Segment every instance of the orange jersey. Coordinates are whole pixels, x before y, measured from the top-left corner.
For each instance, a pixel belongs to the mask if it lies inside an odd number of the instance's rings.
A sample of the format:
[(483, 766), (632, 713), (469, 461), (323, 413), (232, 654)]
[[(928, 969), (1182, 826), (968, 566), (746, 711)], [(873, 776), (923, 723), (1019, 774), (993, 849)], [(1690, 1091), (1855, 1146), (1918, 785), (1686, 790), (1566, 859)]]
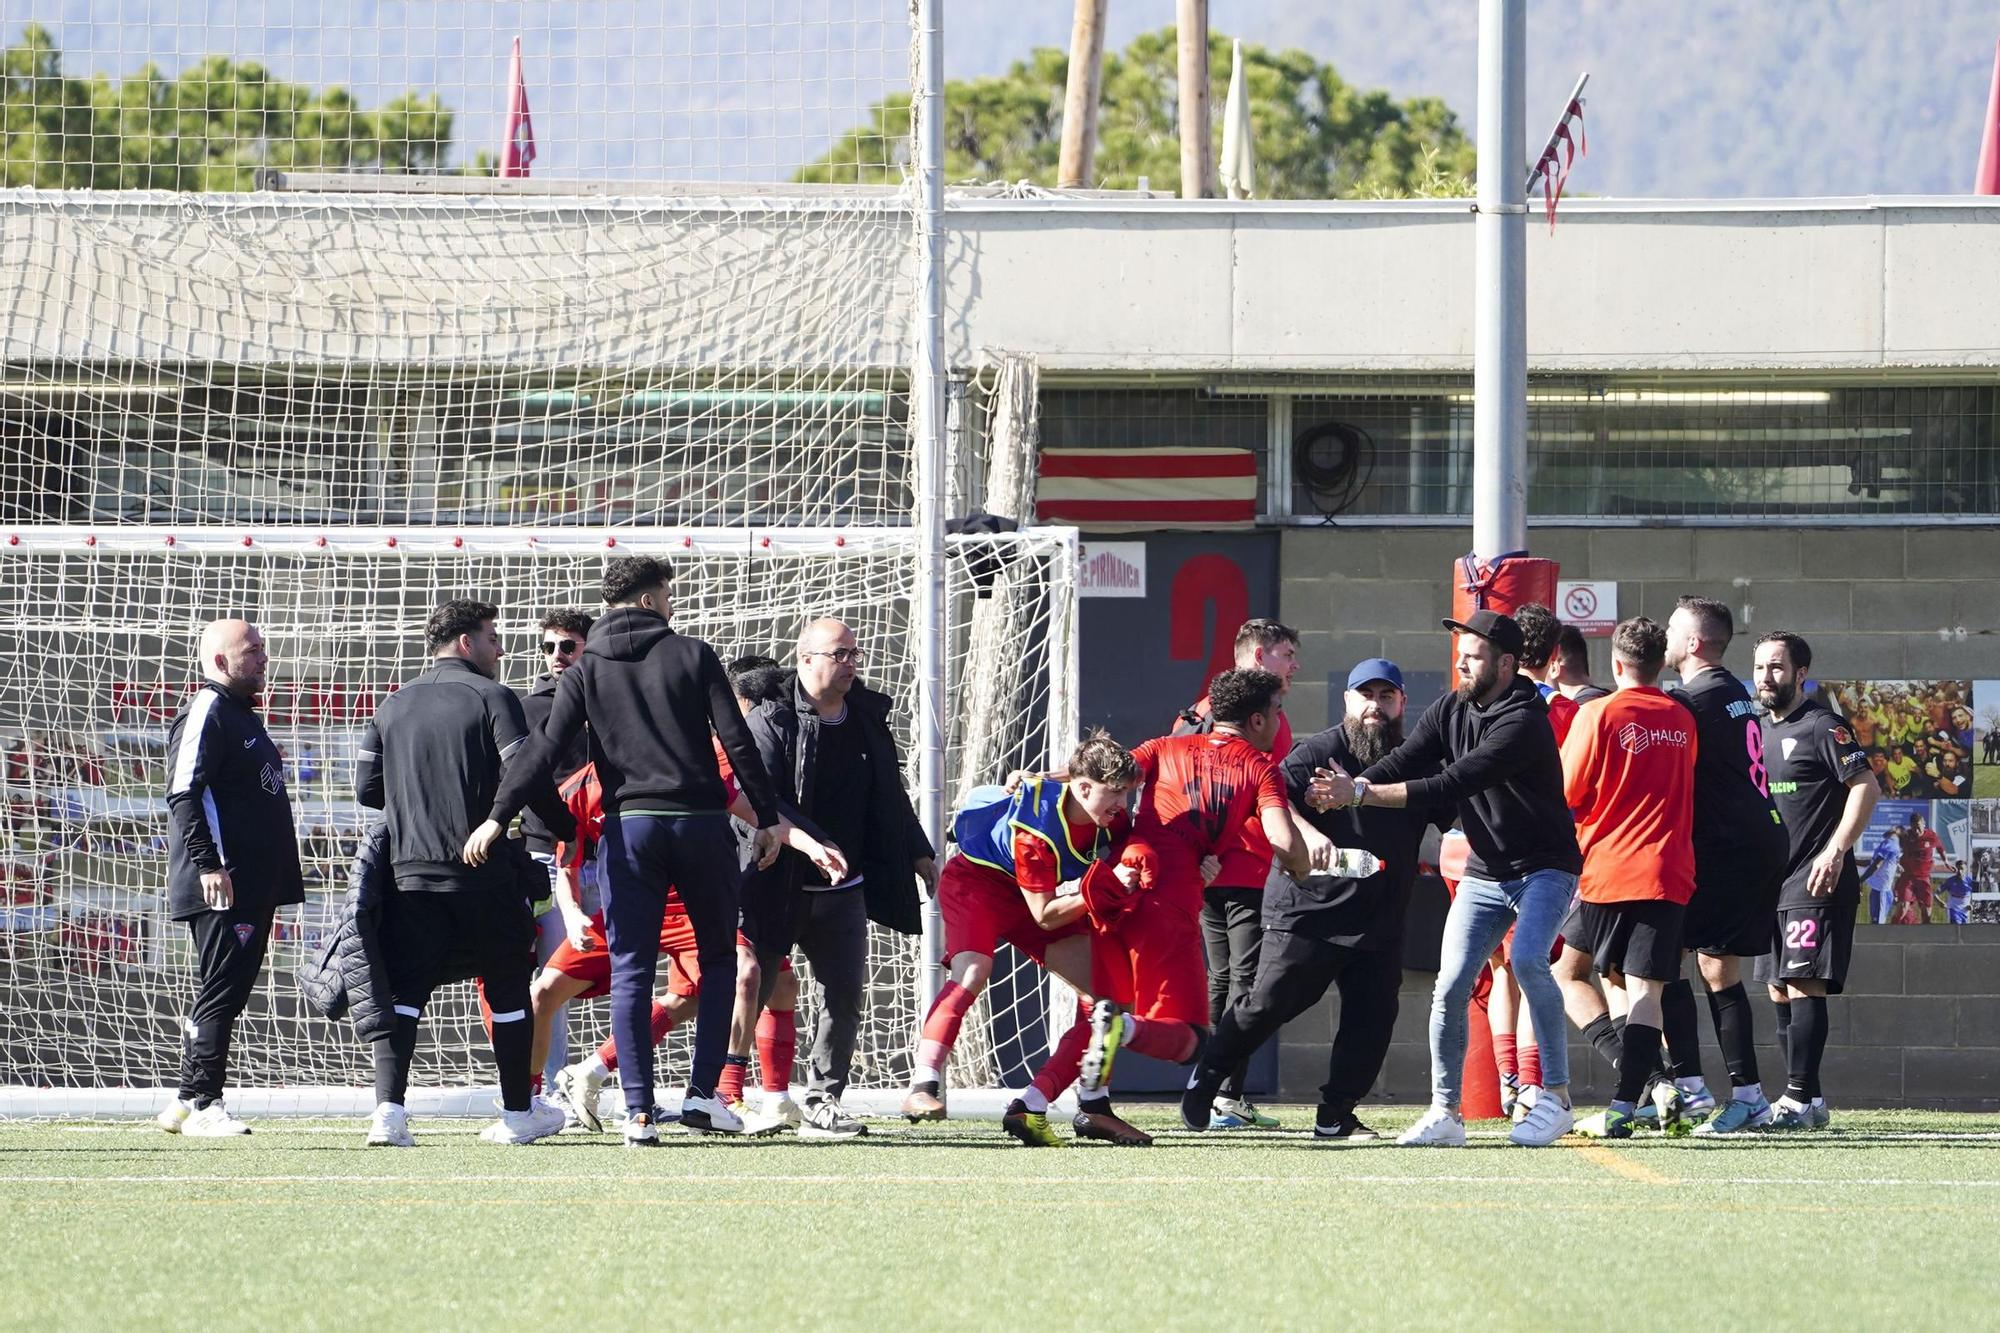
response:
[(1583, 900), (1594, 902), (1661, 900), (1686, 904), (1694, 893), (1693, 814), (1694, 767), (1697, 749), (1694, 719), (1687, 709), (1655, 687), (1629, 687), (1581, 706), (1562, 749), (1566, 800), (1575, 815), (1577, 840), (1584, 859), (1578, 889)]

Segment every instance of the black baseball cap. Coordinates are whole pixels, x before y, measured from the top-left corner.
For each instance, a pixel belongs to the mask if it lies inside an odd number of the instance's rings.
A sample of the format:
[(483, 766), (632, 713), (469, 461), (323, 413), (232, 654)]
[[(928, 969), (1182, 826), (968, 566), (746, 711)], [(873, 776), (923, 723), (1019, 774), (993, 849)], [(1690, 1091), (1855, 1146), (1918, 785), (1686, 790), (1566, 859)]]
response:
[(1481, 609), (1470, 614), (1463, 620), (1445, 618), (1441, 623), (1447, 628), (1475, 635), (1489, 641), (1502, 653), (1520, 657), (1524, 649), (1523, 637), (1517, 622), (1509, 616), (1487, 609)]

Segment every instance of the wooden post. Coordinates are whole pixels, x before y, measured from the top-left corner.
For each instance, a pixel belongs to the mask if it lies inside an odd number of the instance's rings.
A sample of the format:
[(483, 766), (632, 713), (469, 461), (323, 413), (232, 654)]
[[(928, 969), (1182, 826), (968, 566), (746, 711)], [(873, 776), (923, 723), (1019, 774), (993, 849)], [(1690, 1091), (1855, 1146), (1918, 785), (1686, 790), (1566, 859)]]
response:
[(1104, 23), (1108, 0), (1076, 0), (1064, 108), (1058, 184), (1059, 188), (1088, 188), (1093, 181), (1103, 55)]
[(1178, 0), (1178, 65), (1180, 149), (1183, 198), (1203, 198), (1213, 195), (1213, 159), (1211, 143), (1208, 0)]

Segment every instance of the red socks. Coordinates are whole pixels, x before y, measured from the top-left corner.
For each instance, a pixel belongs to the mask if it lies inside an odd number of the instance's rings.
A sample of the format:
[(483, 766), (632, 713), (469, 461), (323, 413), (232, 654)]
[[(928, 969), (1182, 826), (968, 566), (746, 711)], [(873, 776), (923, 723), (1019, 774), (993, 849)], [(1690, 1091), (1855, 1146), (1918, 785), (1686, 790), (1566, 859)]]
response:
[(1059, 1040), (1054, 1050), (1033, 1077), (1032, 1085), (1048, 1101), (1052, 1102), (1071, 1086), (1079, 1076), (1081, 1059), (1090, 1042), (1091, 1026), (1085, 1010)]
[(1504, 1081), (1509, 1075), (1518, 1075), (1520, 1071), (1517, 1056), (1517, 1034), (1510, 1033), (1497, 1033), (1492, 1036), (1491, 1043), (1497, 1061), (1498, 1073)]
[(718, 1099), (727, 1105), (742, 1101), (748, 1061), (746, 1056), (728, 1055), (725, 1059), (716, 1090)]
[(788, 1091), (796, 1056), (797, 1034), (793, 1010), (778, 1011), (767, 1009), (760, 1014), (756, 1030), (756, 1044), (762, 1087), (766, 1092), (782, 1094)]
[(964, 1019), (976, 1002), (977, 994), (953, 981), (947, 981), (934, 1000), (924, 1021), (916, 1054), (917, 1076), (919, 1080), (940, 1077), (958, 1037)]
[(1542, 1071), (1539, 1046), (1534, 1043), (1519, 1047), (1519, 1067), (1520, 1081), (1523, 1086), (1533, 1086), (1540, 1087), (1542, 1083)]
[(1194, 1055), (1199, 1045), (1199, 1038), (1194, 1028), (1187, 1023), (1140, 1019), (1128, 1015), (1123, 1048), (1144, 1055), (1177, 1063), (1185, 1062)]
[[(651, 1042), (656, 1048), (675, 1025), (675, 1021), (662, 1003), (655, 999), (651, 1007), (650, 1014)], [(618, 1067), (618, 1058), (614, 1039), (608, 1036), (597, 1050), (597, 1057), (608, 1071), (615, 1071)]]

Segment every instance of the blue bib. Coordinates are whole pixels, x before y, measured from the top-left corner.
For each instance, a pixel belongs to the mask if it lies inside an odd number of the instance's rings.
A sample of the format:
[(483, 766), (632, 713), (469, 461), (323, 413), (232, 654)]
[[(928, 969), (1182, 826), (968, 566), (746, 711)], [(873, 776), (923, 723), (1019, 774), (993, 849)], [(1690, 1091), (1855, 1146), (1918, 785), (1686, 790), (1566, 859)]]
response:
[(1047, 842), (1056, 855), (1059, 883), (1079, 878), (1092, 863), (1097, 845), (1107, 836), (1099, 829), (1090, 846), (1079, 849), (1072, 844), (1061, 806), (1066, 784), (1046, 779), (1030, 779), (1011, 796), (1000, 786), (975, 787), (954, 819), (954, 837), (963, 856), (1012, 876), (1016, 873), (1013, 843), (1016, 832), (1027, 832)]

